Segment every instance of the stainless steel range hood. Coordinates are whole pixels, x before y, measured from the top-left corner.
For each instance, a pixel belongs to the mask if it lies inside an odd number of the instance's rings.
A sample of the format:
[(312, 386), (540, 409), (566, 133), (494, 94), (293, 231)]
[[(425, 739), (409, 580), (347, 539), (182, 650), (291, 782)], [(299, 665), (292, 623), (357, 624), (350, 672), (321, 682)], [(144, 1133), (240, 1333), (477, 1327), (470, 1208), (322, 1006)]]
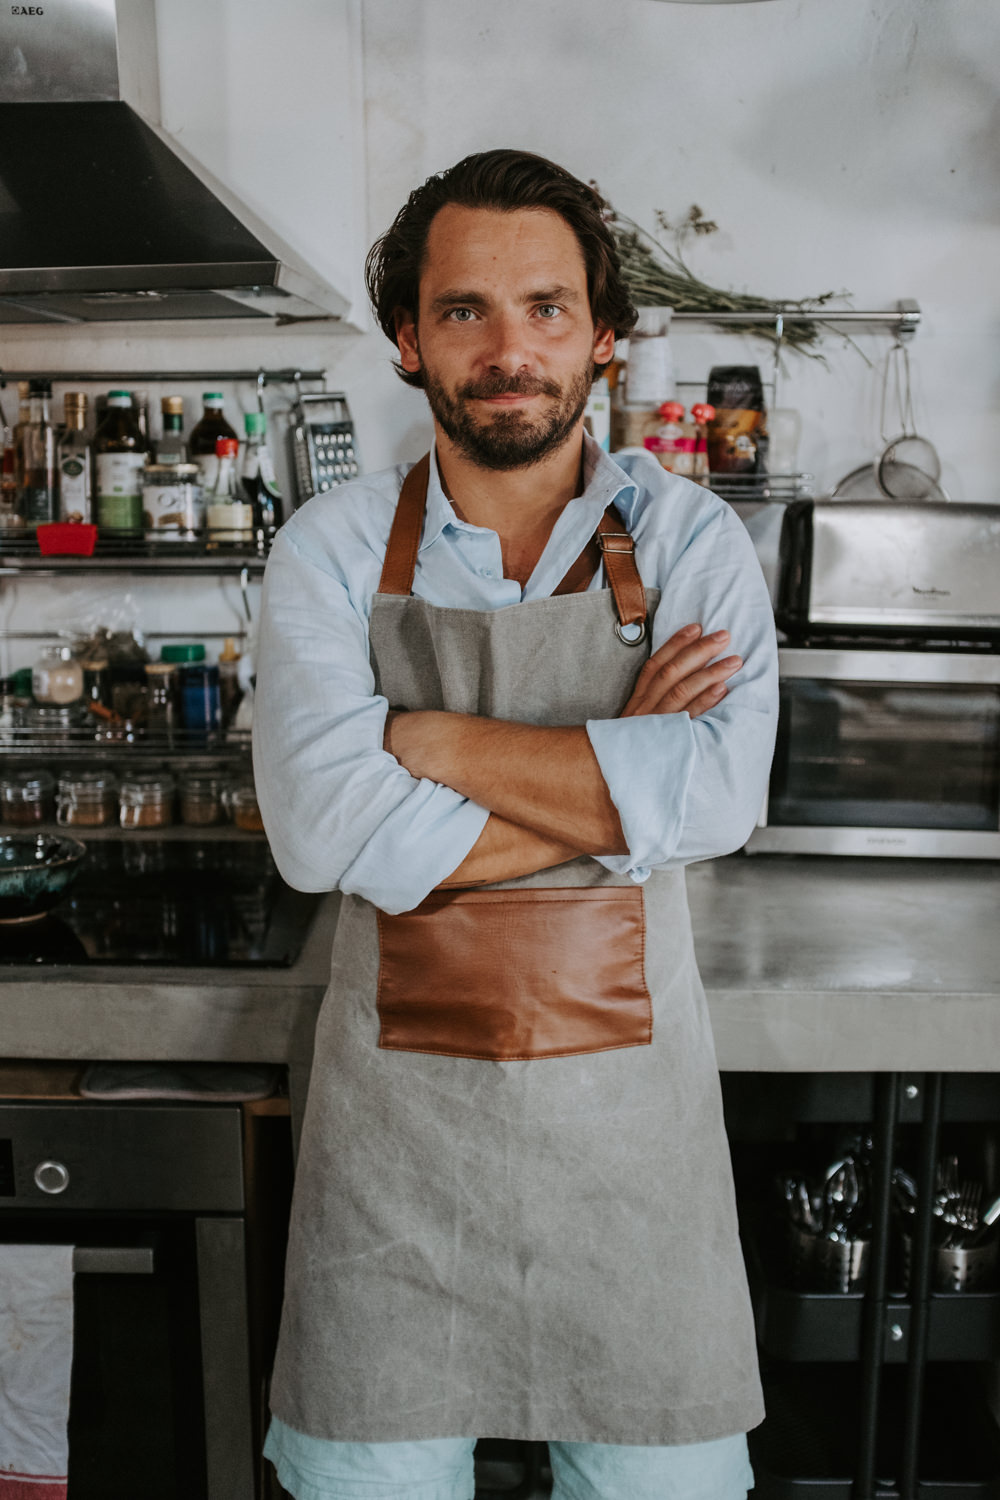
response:
[[(139, 22), (119, 27), (114, 0), (46, 0), (42, 6), (0, 6), (0, 324), (45, 324), (211, 318), (296, 320), (346, 317), (349, 300), (298, 260), (294, 252), (160, 128), (125, 101), (119, 71), (138, 76), (127, 51), (141, 50), (155, 77), (155, 18), (148, 4)], [(156, 84), (146, 86), (145, 101), (156, 98)]]

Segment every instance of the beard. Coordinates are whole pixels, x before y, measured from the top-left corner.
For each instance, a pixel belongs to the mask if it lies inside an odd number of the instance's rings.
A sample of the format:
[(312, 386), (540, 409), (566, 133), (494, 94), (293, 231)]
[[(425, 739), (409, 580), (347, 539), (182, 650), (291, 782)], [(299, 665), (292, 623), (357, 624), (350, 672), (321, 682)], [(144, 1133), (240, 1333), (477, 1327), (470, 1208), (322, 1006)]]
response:
[[(573, 432), (586, 407), (593, 381), (593, 361), (589, 357), (586, 366), (572, 376), (567, 385), (522, 374), (510, 377), (498, 374), (461, 385), (453, 394), (424, 366), (423, 371), (424, 390), (433, 414), (443, 431), (465, 458), (483, 468), (493, 470), (511, 470), (533, 466), (560, 447)], [(508, 394), (549, 396), (556, 403), (546, 411), (534, 417), (521, 410), (498, 411), (480, 421), (473, 414), (468, 402)]]

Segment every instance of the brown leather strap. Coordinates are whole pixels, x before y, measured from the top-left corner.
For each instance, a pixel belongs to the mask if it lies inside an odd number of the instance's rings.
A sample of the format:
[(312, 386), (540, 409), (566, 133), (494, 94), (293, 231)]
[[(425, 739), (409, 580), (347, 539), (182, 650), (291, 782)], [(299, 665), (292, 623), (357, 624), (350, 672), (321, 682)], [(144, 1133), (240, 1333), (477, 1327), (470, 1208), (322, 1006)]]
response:
[(597, 541), (602, 551), (606, 577), (612, 591), (618, 616), (618, 634), (629, 644), (638, 644), (644, 636), (647, 613), (645, 591), (636, 565), (634, 540), (623, 525), (613, 505), (609, 505), (597, 529)]
[(408, 595), (412, 593), (417, 556), (422, 537), (430, 463), (429, 452), (409, 471), (403, 482), (387, 546), (378, 592), (385, 594)]
[[(554, 591), (554, 596), (583, 591), (591, 580), (602, 557), (617, 611), (619, 634), (626, 628), (636, 637), (633, 643), (626, 634), (621, 638), (635, 644), (643, 638), (647, 612), (645, 593), (634, 558), (634, 543), (613, 505), (609, 505), (598, 526), (597, 531)], [(378, 591), (384, 594), (411, 595), (423, 527), (431, 456), (427, 453), (409, 472), (403, 482), (388, 542)]]
[(553, 595), (558, 596), (585, 591), (589, 585), (601, 562), (601, 552), (595, 535), (588, 542), (574, 564), (570, 568), (558, 586), (553, 591)]

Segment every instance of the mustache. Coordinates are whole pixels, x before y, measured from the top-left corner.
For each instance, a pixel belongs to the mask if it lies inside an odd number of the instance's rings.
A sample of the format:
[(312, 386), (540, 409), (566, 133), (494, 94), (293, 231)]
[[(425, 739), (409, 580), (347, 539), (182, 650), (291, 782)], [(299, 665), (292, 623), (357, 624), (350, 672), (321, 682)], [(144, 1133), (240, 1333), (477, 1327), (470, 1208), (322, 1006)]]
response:
[(459, 389), (459, 396), (468, 399), (487, 399), (510, 394), (530, 396), (539, 394), (557, 398), (562, 395), (562, 389), (558, 383), (522, 374), (509, 377), (497, 374), (474, 381), (470, 381)]

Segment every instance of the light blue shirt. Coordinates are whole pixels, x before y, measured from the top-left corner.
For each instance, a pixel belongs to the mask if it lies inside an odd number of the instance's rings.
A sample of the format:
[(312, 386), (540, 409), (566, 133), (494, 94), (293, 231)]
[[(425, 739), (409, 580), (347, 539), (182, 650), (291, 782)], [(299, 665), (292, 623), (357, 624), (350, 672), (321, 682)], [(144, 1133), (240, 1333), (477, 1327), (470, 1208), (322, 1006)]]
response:
[[(592, 535), (612, 500), (636, 543), (636, 562), (645, 585), (663, 591), (651, 630), (653, 650), (688, 622), (730, 631), (731, 643), (719, 655), (738, 654), (745, 660), (719, 705), (692, 720), (685, 713), (587, 721), (586, 730), (621, 821), (629, 854), (600, 858), (602, 865), (642, 882), (652, 871), (732, 852), (746, 841), (760, 811), (773, 749), (777, 707), (777, 656), (772, 607), (752, 543), (733, 509), (711, 492), (663, 470), (651, 456), (631, 452), (612, 459), (587, 437), (584, 458), (584, 492), (565, 505), (526, 588), (504, 577), (498, 534), (460, 520), (444, 493), (433, 457), (413, 592), (436, 606), (495, 611), (551, 595)], [(369, 655), (368, 624), (399, 490), (408, 466), (400, 466), (318, 495), (294, 513), (277, 535), (265, 573), (254, 714), (254, 766), (258, 796), (273, 856), (284, 879), (299, 890), (356, 892), (390, 914), (410, 910), (454, 871), (475, 844), (489, 816), (486, 809), (438, 782), (414, 779), (382, 746), (387, 700), (377, 694)], [(602, 568), (589, 587), (603, 587)]]

